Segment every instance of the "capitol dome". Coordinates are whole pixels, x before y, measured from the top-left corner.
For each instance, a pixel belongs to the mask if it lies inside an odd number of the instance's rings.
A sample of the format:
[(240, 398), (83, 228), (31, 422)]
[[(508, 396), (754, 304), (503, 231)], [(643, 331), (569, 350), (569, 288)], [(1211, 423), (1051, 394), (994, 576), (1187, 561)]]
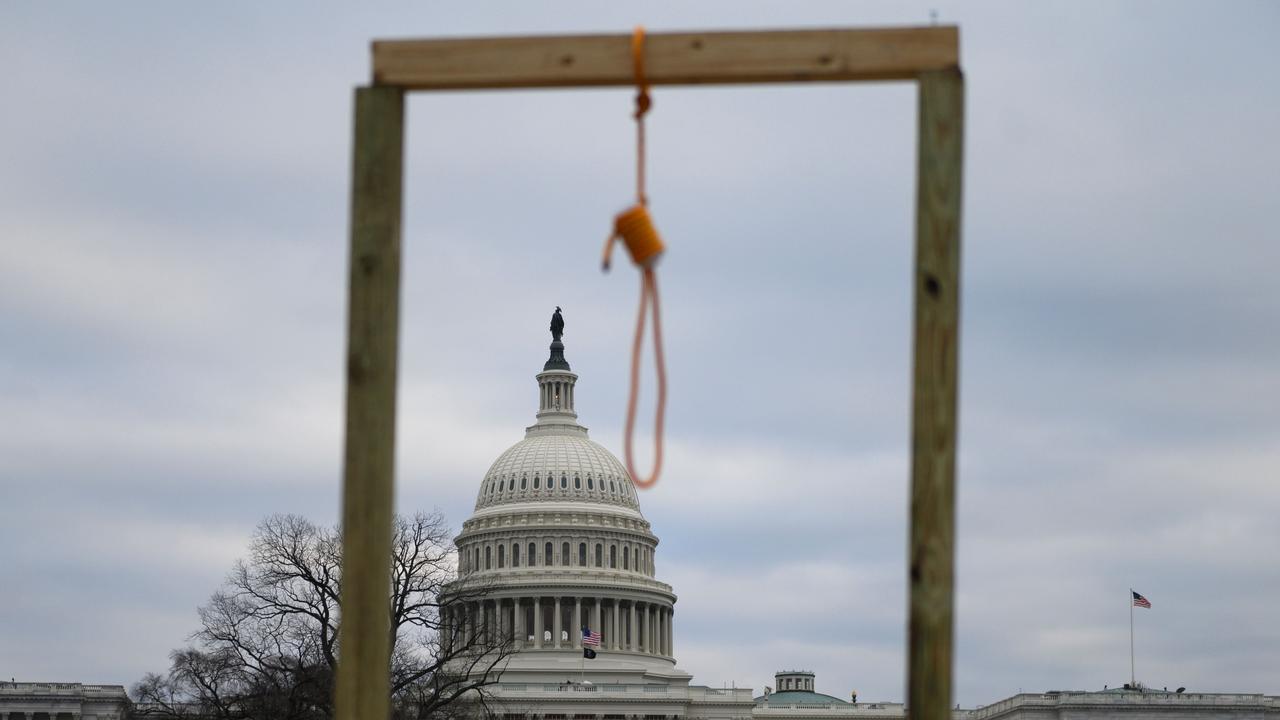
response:
[(623, 465), (605, 448), (582, 434), (536, 434), (533, 427), (527, 437), (506, 450), (491, 466), (482, 483), (475, 507), (477, 511), (492, 507), (515, 503), (573, 501), (611, 504), (640, 513), (635, 490)]
[(575, 406), (577, 377), (564, 356), (563, 323), (558, 307), (552, 323), (550, 355), (537, 375), (538, 407), (534, 424), (525, 428), (525, 437), (500, 454), (481, 479), (474, 512), (455, 539), (459, 558), (459, 577), (446, 591), (444, 618), (447, 636), (466, 637), (469, 629), (495, 630), (515, 650), (503, 678), (549, 679), (591, 657), (592, 671), (610, 677), (639, 676), (653, 680), (688, 683), (688, 675), (674, 667), (672, 623), (676, 598), (670, 586), (656, 578), (655, 553), (658, 541), (640, 510), (636, 490), (625, 467), (608, 449), (589, 439), (587, 428), (579, 424)]

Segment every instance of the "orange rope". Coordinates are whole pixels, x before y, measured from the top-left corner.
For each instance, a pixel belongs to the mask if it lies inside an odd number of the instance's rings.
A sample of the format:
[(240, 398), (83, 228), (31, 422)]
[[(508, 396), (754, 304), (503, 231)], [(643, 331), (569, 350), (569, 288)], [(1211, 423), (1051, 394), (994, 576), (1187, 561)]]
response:
[[(659, 477), (663, 460), (663, 445), (666, 396), (666, 375), (662, 339), (658, 290), (654, 265), (665, 248), (647, 211), (647, 196), (645, 192), (645, 140), (644, 117), (652, 105), (644, 70), (644, 29), (637, 26), (632, 38), (632, 53), (637, 89), (635, 117), (637, 128), (636, 205), (621, 213), (615, 218), (614, 231), (606, 242), (603, 255), (603, 269), (608, 271), (614, 242), (621, 239), (627, 247), (633, 261), (641, 270), (642, 275), (640, 303), (632, 351), (632, 362), (624, 441), (624, 452), (627, 470), (636, 486), (643, 489), (653, 486)], [(633, 437), (639, 385), (639, 370), (647, 312), (652, 306), (657, 396), (655, 415), (655, 447), (654, 466), (650, 476), (642, 479), (635, 470), (633, 455)]]
[[(664, 421), (666, 398), (666, 379), (656, 275), (652, 267), (643, 267), (642, 272), (641, 298), (632, 352), (632, 363), (624, 442), (624, 453), (627, 469), (637, 487), (648, 488), (655, 484), (660, 474), (663, 458)], [(656, 405), (654, 438), (655, 444), (654, 465), (650, 476), (642, 480), (635, 471), (632, 448), (639, 382), (639, 369), (647, 306), (652, 303), (654, 335), (654, 346), (658, 396)]]
[(637, 203), (647, 207), (647, 196), (645, 192), (645, 134), (644, 117), (652, 107), (652, 101), (649, 92), (649, 86), (644, 71), (644, 48), (645, 32), (642, 26), (638, 26), (633, 33), (631, 46), (633, 59), (633, 70), (637, 85), (636, 108), (634, 115), (637, 123)]

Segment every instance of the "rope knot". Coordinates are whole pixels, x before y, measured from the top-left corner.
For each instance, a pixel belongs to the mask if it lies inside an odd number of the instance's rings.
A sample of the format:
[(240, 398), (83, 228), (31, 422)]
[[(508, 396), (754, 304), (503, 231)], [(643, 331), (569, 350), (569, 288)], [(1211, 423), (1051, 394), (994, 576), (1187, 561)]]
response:
[(634, 113), (634, 118), (639, 121), (649, 112), (652, 106), (652, 101), (646, 85), (638, 91), (636, 98), (636, 109)]

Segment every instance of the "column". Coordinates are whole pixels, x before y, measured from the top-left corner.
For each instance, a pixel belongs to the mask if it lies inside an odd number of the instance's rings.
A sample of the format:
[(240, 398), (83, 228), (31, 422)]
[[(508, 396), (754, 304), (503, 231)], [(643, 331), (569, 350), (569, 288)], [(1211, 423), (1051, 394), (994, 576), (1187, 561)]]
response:
[(638, 649), (637, 619), (636, 604), (634, 600), (629, 602), (629, 627), (630, 635), (628, 645), (629, 650), (634, 651)]
[(524, 627), (524, 616), (521, 597), (517, 597), (513, 599), (513, 623), (514, 631), (513, 648), (518, 649), (522, 648), (524, 645), (526, 634)]
[(673, 630), (674, 608), (670, 608), (668, 612), (667, 642), (668, 646), (668, 655), (674, 658), (674, 634)]
[(533, 597), (534, 621), (534, 649), (541, 649), (543, 646), (543, 636), (544, 632), (543, 625), (543, 615), (541, 609), (541, 597)]
[(659, 605), (655, 610), (656, 617), (655, 630), (655, 649), (659, 655), (665, 654), (665, 608)]
[[(594, 607), (592, 613), (593, 620), (592, 623), (592, 629), (597, 632), (604, 634), (604, 628), (602, 618), (602, 598), (596, 597), (594, 600)], [(604, 650), (603, 644), (598, 649)]]
[(582, 598), (576, 596), (573, 598), (574, 604), (573, 621), (569, 630), (572, 641), (572, 647), (576, 650), (582, 650), (582, 636), (581, 632), (582, 622)]
[(655, 648), (658, 655), (665, 655), (665, 608), (659, 605), (656, 609), (656, 622), (655, 626), (656, 636)]
[(620, 602), (615, 599), (612, 604), (610, 615), (611, 620), (610, 624), (609, 643), (610, 650), (617, 650), (622, 649), (619, 640), (619, 635), (620, 617), (619, 619)]
[(657, 655), (657, 648), (653, 647), (653, 638), (658, 636), (653, 631), (653, 620), (657, 614), (653, 605), (650, 605), (644, 609), (644, 648), (651, 655)]
[(644, 649), (644, 637), (643, 630), (645, 611), (645, 606), (641, 603), (637, 603), (636, 613), (635, 642), (635, 650), (641, 653)]
[(452, 646), (450, 627), (452, 615), (452, 607), (445, 605), (440, 610), (439, 642), (443, 652), (447, 655)]
[(553, 647), (557, 649), (561, 648), (562, 621), (561, 600), (560, 596), (556, 596), (554, 599), (553, 638)]

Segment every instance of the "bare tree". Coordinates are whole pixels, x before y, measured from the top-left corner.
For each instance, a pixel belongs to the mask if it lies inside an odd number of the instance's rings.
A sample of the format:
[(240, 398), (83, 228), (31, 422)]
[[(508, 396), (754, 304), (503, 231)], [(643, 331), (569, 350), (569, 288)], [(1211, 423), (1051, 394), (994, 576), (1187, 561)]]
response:
[[(198, 717), (234, 719), (307, 720), (332, 717), (332, 687), (339, 649), (341, 537), (337, 528), (323, 528), (295, 515), (275, 515), (264, 520), (255, 531), (247, 557), (237, 562), (223, 585), (199, 611), (201, 628), (192, 635), (194, 646), (173, 651), (167, 675), (150, 674), (134, 687), (135, 715), (165, 718)], [(485, 688), (496, 681), (511, 651), (509, 642), (480, 627), (457, 628), (453, 638), (443, 638), (440, 603), (476, 600), (487, 594), (487, 587), (468, 582), (465, 597), (454, 584), (456, 559), (448, 527), (440, 513), (419, 513), (410, 518), (396, 518), (389, 606), (393, 650), (389, 659), (393, 707), (398, 718), (421, 720), (484, 713)]]

